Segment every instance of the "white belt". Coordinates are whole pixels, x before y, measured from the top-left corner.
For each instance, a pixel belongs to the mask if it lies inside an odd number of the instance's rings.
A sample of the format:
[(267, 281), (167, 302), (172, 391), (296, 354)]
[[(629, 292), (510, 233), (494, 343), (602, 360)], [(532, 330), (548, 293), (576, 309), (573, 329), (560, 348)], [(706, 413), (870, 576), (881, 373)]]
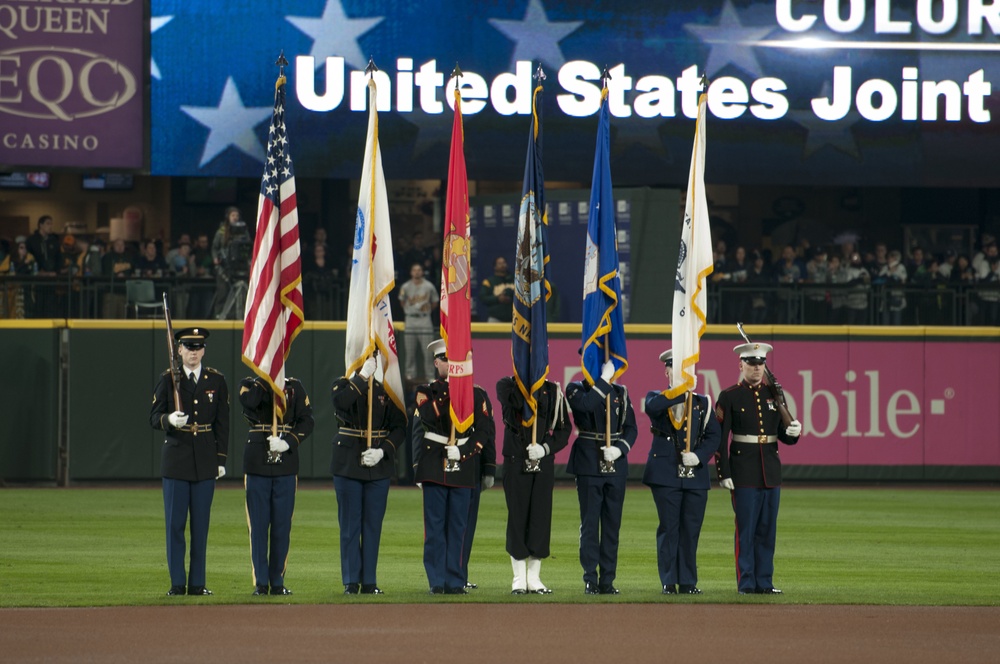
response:
[(763, 435), (733, 434), (732, 438), (733, 442), (748, 443), (757, 443), (761, 444), (770, 443), (777, 443), (777, 435)]
[[(450, 444), (450, 439), (446, 436), (430, 432), (425, 432), (424, 437), (428, 440), (446, 445)], [(456, 446), (463, 446), (468, 441), (468, 437), (464, 437), (462, 438), (458, 438), (454, 441)]]

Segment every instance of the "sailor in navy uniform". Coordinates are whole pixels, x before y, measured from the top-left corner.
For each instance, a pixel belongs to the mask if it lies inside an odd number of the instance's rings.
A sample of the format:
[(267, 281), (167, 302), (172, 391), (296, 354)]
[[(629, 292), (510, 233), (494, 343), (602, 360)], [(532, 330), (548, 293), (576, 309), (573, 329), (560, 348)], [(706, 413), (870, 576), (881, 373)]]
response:
[[(175, 404), (173, 377), (170, 370), (163, 372), (155, 388), (150, 416), (151, 427), (165, 432), (161, 461), (165, 516), (167, 560), (171, 583), (168, 595), (212, 595), (205, 586), (207, 537), (216, 481), (225, 475), (229, 436), (229, 392), (224, 376), (216, 370), (201, 364), (209, 332), (203, 328), (185, 328), (174, 334), (182, 364), (178, 389), (181, 404)], [(185, 573), (185, 531), (190, 513), (190, 573)]]
[(541, 560), (550, 556), (550, 548), (554, 479), (554, 455), (567, 446), (571, 430), (565, 400), (558, 385), (547, 380), (536, 390), (537, 409), (536, 413), (537, 443), (532, 438), (533, 426), (525, 426), (523, 420), (524, 397), (514, 377), (503, 377), (497, 384), (497, 397), (502, 410), (505, 429), (502, 449), (504, 460), (504, 490), (508, 513), (506, 536), (506, 549), (511, 558), (513, 573), (512, 594), (538, 593), (547, 594), (551, 592), (540, 580)]
[[(638, 435), (633, 408), (625, 387), (611, 382), (616, 369), (612, 361), (604, 363), (598, 381), (592, 386), (586, 380), (568, 384), (566, 396), (579, 434), (571, 449), (567, 472), (575, 475), (581, 514), (580, 555), (586, 594), (619, 594), (613, 583), (616, 577), (619, 537), (628, 470), (627, 456)], [(601, 460), (613, 464), (613, 473), (602, 473)], [(610, 446), (606, 440), (606, 425), (610, 417)], [(610, 412), (606, 404), (607, 394), (611, 397)]]
[[(663, 594), (699, 594), (696, 557), (699, 538), (705, 514), (710, 484), (708, 463), (718, 449), (721, 429), (707, 396), (692, 392), (690, 418), (684, 419), (686, 393), (670, 399), (661, 391), (650, 391), (645, 398), (645, 411), (650, 419), (653, 438), (642, 481), (651, 489), (659, 520), (656, 536), (658, 570)], [(669, 384), (673, 362), (672, 350), (667, 350), (658, 357), (665, 365), (665, 373)], [(690, 451), (686, 451), (688, 430), (691, 430)]]
[(274, 415), (273, 389), (264, 378), (250, 376), (240, 382), (239, 397), (244, 417), (249, 425), (248, 439), (244, 451), (245, 495), (250, 541), (252, 570), (255, 582), (254, 595), (292, 595), (284, 583), (299, 469), (299, 447), (315, 428), (312, 408), (304, 386), (297, 378), (286, 377), (284, 386), (285, 414), (277, 420), (276, 435), (272, 435), (272, 422)]
[(735, 545), (738, 591), (742, 594), (781, 594), (773, 585), (776, 524), (780, 498), (781, 468), (777, 443), (796, 444), (803, 426), (794, 419), (787, 428), (783, 425), (771, 387), (763, 382), (765, 357), (774, 348), (766, 343), (748, 343), (736, 346), (734, 350), (740, 357), (741, 382), (720, 393), (716, 407), (716, 416), (721, 425), (721, 441), (716, 461), (721, 485), (731, 491), (736, 524)]
[[(465, 594), (468, 577), (464, 559), (472, 538), (468, 530), (474, 487), (491, 488), (495, 473), (495, 428), (492, 415), (492, 407), (485, 391), (477, 385), (474, 390), (474, 425), (457, 437), (455, 445), (449, 445), (451, 427), (449, 385), (447, 381), (448, 363), (445, 342), (440, 339), (428, 344), (439, 378), (431, 383), (417, 387), (415, 418), (412, 434), (415, 480), (423, 490), (424, 542), (424, 566), (432, 594)], [(457, 470), (445, 471), (449, 463), (457, 463)], [(486, 455), (478, 464), (475, 456)]]
[[(354, 376), (340, 378), (332, 385), (332, 399), (339, 427), (333, 446), (331, 471), (337, 496), (342, 580), (345, 594), (384, 594), (378, 585), (377, 566), (382, 528), (391, 478), (394, 474), (396, 453), (405, 440), (406, 414), (389, 396), (383, 383), (374, 377), (379, 365), (376, 357), (369, 357)], [(371, 402), (371, 431), (368, 430), (369, 393)]]

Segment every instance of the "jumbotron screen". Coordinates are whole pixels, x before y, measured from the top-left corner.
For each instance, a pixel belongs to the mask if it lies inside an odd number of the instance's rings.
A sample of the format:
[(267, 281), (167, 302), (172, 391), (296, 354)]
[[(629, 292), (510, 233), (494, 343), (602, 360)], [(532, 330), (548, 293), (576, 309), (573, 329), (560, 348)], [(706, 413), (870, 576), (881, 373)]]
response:
[[(378, 90), (379, 136), (387, 178), (446, 178), (456, 65), (460, 70), (469, 179), (500, 180), (521, 178), (530, 122), (532, 91), (541, 79), (545, 169), (548, 180), (588, 181), (592, 168), (602, 81), (605, 71), (612, 122), (612, 173), (616, 186), (686, 183), (702, 77), (708, 81), (707, 182), (735, 184), (995, 186), (1000, 123), (1000, 4), (987, 0), (767, 0), (673, 0), (669, 2), (590, 0), (399, 1), (313, 0), (279, 3), (264, 0), (151, 0), (152, 171), (158, 175), (259, 176), (262, 170), (280, 51), (288, 60), (287, 132), (298, 176), (359, 178), (368, 118), (367, 77), (374, 75)], [(370, 59), (379, 71), (365, 74)]]

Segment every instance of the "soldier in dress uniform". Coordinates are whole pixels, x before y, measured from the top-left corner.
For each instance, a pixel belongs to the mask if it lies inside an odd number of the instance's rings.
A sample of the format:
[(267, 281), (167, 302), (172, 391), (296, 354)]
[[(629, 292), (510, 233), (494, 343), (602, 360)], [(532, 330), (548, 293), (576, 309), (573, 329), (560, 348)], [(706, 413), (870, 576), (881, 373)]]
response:
[(508, 514), (506, 534), (506, 549), (511, 558), (513, 573), (512, 594), (538, 593), (545, 594), (552, 592), (540, 580), (541, 561), (549, 556), (552, 514), (552, 496), (554, 484), (554, 455), (567, 445), (571, 429), (564, 397), (558, 385), (547, 379), (535, 393), (536, 403), (537, 443), (532, 438), (533, 427), (523, 425), (524, 396), (513, 377), (504, 377), (497, 384), (497, 398), (502, 410), (505, 429), (502, 451), (504, 460), (504, 488)]
[[(670, 399), (661, 391), (650, 391), (645, 398), (645, 411), (651, 420), (652, 444), (647, 460), (642, 482), (651, 488), (659, 519), (656, 535), (658, 568), (663, 594), (701, 594), (697, 585), (697, 547), (706, 509), (710, 482), (708, 463), (719, 447), (721, 429), (706, 395), (692, 393), (690, 418), (684, 419), (686, 393)], [(673, 361), (671, 349), (660, 354), (659, 359), (665, 366), (665, 373), (669, 385)], [(686, 451), (688, 430), (691, 430), (690, 451)]]
[(292, 591), (284, 585), (299, 467), (299, 447), (315, 428), (312, 408), (306, 390), (297, 378), (285, 377), (285, 414), (277, 420), (276, 435), (271, 435), (274, 412), (273, 389), (263, 378), (251, 376), (241, 380), (239, 394), (244, 416), (249, 425), (248, 439), (244, 451), (245, 488), (251, 551), (251, 560), (255, 584), (253, 595), (291, 595)]
[(439, 377), (435, 382), (417, 387), (415, 418), (412, 435), (414, 458), (415, 481), (422, 487), (425, 541), (424, 546), (424, 564), (432, 594), (467, 594), (468, 573), (467, 560), (474, 533), (468, 530), (473, 506), (473, 488), (491, 488), (495, 473), (495, 427), (492, 416), (492, 406), (486, 392), (477, 385), (474, 390), (474, 418), (472, 427), (457, 437), (454, 445), (449, 445), (452, 426), (450, 414), (450, 399), (447, 380), (448, 362), (445, 342), (439, 339), (428, 345)]
[[(637, 438), (637, 428), (633, 409), (625, 386), (611, 383), (616, 368), (610, 360), (604, 364), (596, 384), (591, 385), (586, 380), (568, 384), (566, 396), (579, 434), (572, 446), (567, 471), (575, 475), (581, 516), (580, 557), (586, 594), (618, 594), (619, 590), (613, 585), (616, 575), (619, 537), (628, 470), (627, 455)], [(602, 471), (602, 461), (610, 465), (610, 472)], [(607, 424), (610, 419), (610, 444), (606, 437)], [(610, 410), (605, 400), (610, 394)]]
[[(165, 431), (161, 460), (166, 530), (167, 562), (171, 580), (169, 595), (212, 595), (205, 586), (207, 537), (216, 481), (225, 475), (229, 436), (229, 392), (224, 376), (216, 370), (202, 364), (209, 332), (203, 328), (185, 328), (174, 334), (182, 364), (178, 388), (180, 403), (175, 403), (173, 377), (170, 369), (162, 373), (154, 391), (150, 420), (153, 428)], [(185, 574), (185, 532), (189, 513), (191, 522), (190, 570)]]
[[(377, 566), (382, 526), (386, 510), (390, 479), (394, 475), (396, 452), (405, 440), (406, 415), (388, 395), (382, 382), (374, 377), (379, 366), (376, 357), (369, 357), (354, 376), (340, 378), (332, 385), (332, 399), (339, 427), (333, 446), (331, 469), (338, 505), (341, 570), (344, 594), (384, 594), (377, 584)], [(372, 416), (369, 421), (369, 402)]]
[(716, 408), (716, 416), (721, 425), (721, 441), (717, 457), (717, 465), (721, 485), (731, 491), (736, 524), (735, 542), (738, 591), (742, 594), (780, 594), (781, 590), (774, 588), (773, 581), (776, 523), (780, 499), (781, 469), (777, 443), (797, 444), (802, 427), (798, 420), (792, 420), (786, 429), (779, 413), (777, 398), (781, 386), (764, 384), (766, 355), (774, 348), (766, 343), (744, 343), (733, 348), (740, 358), (741, 382), (720, 393)]

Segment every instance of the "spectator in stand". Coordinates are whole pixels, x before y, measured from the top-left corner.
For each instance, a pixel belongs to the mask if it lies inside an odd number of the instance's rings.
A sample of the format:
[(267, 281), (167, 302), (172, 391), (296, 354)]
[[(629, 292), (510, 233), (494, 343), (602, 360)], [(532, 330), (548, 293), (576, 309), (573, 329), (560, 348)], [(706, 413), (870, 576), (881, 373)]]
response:
[(926, 279), (927, 265), (927, 261), (923, 249), (919, 247), (914, 247), (911, 251), (911, 258), (908, 265), (906, 265), (907, 271), (912, 282), (921, 283)]
[(866, 260), (866, 266), (870, 273), (874, 282), (882, 272), (884, 267), (887, 267), (889, 262), (887, 245), (883, 242), (878, 242), (875, 246), (875, 251), (870, 260)]
[[(732, 258), (722, 265), (718, 274), (719, 278), (714, 280), (721, 282), (726, 286), (740, 286), (746, 283), (749, 270), (751, 266), (747, 258), (746, 249), (742, 246), (736, 246)], [(727, 288), (720, 299), (721, 303), (720, 322), (736, 322), (745, 320), (749, 312), (750, 303), (745, 292), (739, 289)]]
[(980, 320), (980, 324), (988, 326), (995, 326), (1000, 325), (1000, 256), (997, 251), (997, 244), (992, 244), (986, 250), (987, 266), (987, 271), (985, 275), (980, 277), (978, 282), (979, 298), (982, 306)]
[(166, 262), (159, 252), (156, 242), (152, 241), (147, 241), (142, 244), (142, 252), (135, 262), (135, 268), (139, 275), (145, 278), (160, 278), (167, 274), (169, 270), (168, 266)]
[(985, 245), (981, 255), (978, 264), (973, 259), (972, 267), (976, 276), (977, 280), (982, 281), (987, 279), (991, 271), (990, 262), (998, 256), (998, 247), (995, 242)]
[(310, 252), (314, 252), (317, 247), (322, 246), (325, 250), (329, 249), (327, 242), (327, 238), (328, 238), (326, 229), (322, 227), (318, 227), (314, 230), (313, 237), (313, 241), (309, 246)]
[(847, 315), (846, 320), (847, 325), (858, 325), (869, 324), (869, 314), (868, 316), (871, 278), (870, 274), (863, 266), (861, 256), (857, 251), (850, 255), (850, 263), (845, 270), (845, 283), (851, 286), (846, 295), (845, 307)]
[(189, 238), (183, 236), (176, 248), (171, 250), (166, 260), (171, 273), (179, 277), (189, 277), (193, 275), (194, 271), (194, 259)]
[(887, 263), (881, 267), (878, 275), (888, 287), (883, 301), (882, 312), (882, 325), (900, 325), (902, 321), (902, 315), (907, 305), (905, 290), (897, 287), (907, 283), (907, 271), (902, 262), (902, 255), (897, 249), (888, 253)]
[(438, 290), (425, 278), (422, 263), (414, 262), (410, 268), (410, 279), (401, 286), (399, 293), (399, 300), (405, 315), (404, 349), (405, 361), (405, 378), (412, 385), (427, 383), (435, 377), (434, 360), (433, 356), (426, 348), (435, 337), (436, 329), (432, 322), (431, 317), (439, 302)]
[(214, 266), (208, 234), (201, 233), (196, 236), (195, 243), (192, 248), (192, 264), (193, 276), (201, 281), (192, 285), (188, 308), (188, 317), (195, 319), (210, 318), (212, 313), (211, 309), (215, 286), (213, 281), (211, 285), (206, 281), (213, 276)]
[(803, 281), (804, 275), (796, 258), (796, 249), (791, 245), (786, 245), (782, 250), (782, 256), (775, 266), (775, 275), (778, 283), (786, 287), (778, 290), (778, 316), (781, 321), (788, 324), (795, 324), (800, 322), (799, 301), (796, 286)]
[(189, 258), (191, 254), (191, 238), (188, 233), (184, 233), (179, 236), (177, 244), (164, 253), (163, 254), (168, 266), (173, 272), (178, 273), (178, 269), (175, 269), (176, 257), (181, 250), (181, 246), (185, 244), (188, 245), (187, 253)]
[(327, 247), (326, 242), (314, 244), (312, 256), (303, 266), (303, 281), (306, 312), (307, 317), (316, 320), (330, 320), (334, 318), (333, 304), (334, 287), (339, 271), (327, 258)]
[[(15, 247), (12, 253), (6, 257), (0, 267), (0, 273), (14, 277), (20, 277), (24, 278), (34, 276), (37, 271), (37, 264), (33, 255), (29, 252), (26, 237), (18, 236), (15, 240)], [(34, 314), (34, 307), (33, 288), (22, 283), (7, 284), (6, 291), (7, 308), (4, 313), (5, 317), (15, 319), (31, 318)]]
[(127, 250), (125, 240), (121, 238), (113, 240), (110, 252), (105, 254), (102, 265), (102, 273), (116, 279), (124, 278), (130, 275), (134, 269), (134, 262), (132, 256)]
[(996, 245), (996, 239), (992, 234), (984, 233), (981, 240), (981, 249), (973, 257), (971, 261), (973, 269), (976, 273), (985, 275), (988, 270), (988, 262), (987, 251), (990, 245)]
[(949, 280), (957, 259), (957, 255), (956, 251), (952, 249), (947, 249), (939, 262), (938, 270), (942, 279)]
[(752, 255), (753, 263), (747, 274), (747, 286), (758, 286), (760, 290), (750, 290), (750, 323), (755, 324), (768, 323), (770, 293), (766, 289), (773, 285), (773, 278), (765, 263), (763, 255), (758, 251), (754, 251)]
[(53, 218), (49, 215), (43, 215), (38, 220), (36, 230), (27, 240), (27, 249), (35, 259), (37, 267), (37, 275), (55, 276), (60, 269), (61, 259), (60, 237), (53, 232)]
[(810, 258), (806, 265), (805, 275), (805, 283), (814, 285), (805, 290), (805, 308), (803, 322), (807, 324), (827, 324), (829, 320), (828, 292), (825, 287), (828, 282), (828, 273), (829, 267), (827, 250), (823, 247), (818, 247), (812, 251)]
[(497, 256), (494, 261), (494, 275), (482, 281), (480, 290), (479, 301), (486, 313), (488, 322), (508, 322), (512, 321), (513, 311), (514, 277), (509, 273), (506, 259), (502, 256)]
[(846, 323), (846, 291), (843, 286), (847, 280), (845, 268), (842, 264), (839, 254), (834, 254), (828, 259), (827, 282), (830, 286), (830, 310), (829, 323), (835, 325), (842, 325)]
[(431, 249), (425, 246), (424, 236), (422, 232), (418, 230), (412, 234), (409, 248), (404, 254), (400, 267), (407, 267), (412, 269), (412, 266), (415, 262), (420, 264), (425, 276), (427, 276), (432, 268), (433, 264), (433, 257)]

